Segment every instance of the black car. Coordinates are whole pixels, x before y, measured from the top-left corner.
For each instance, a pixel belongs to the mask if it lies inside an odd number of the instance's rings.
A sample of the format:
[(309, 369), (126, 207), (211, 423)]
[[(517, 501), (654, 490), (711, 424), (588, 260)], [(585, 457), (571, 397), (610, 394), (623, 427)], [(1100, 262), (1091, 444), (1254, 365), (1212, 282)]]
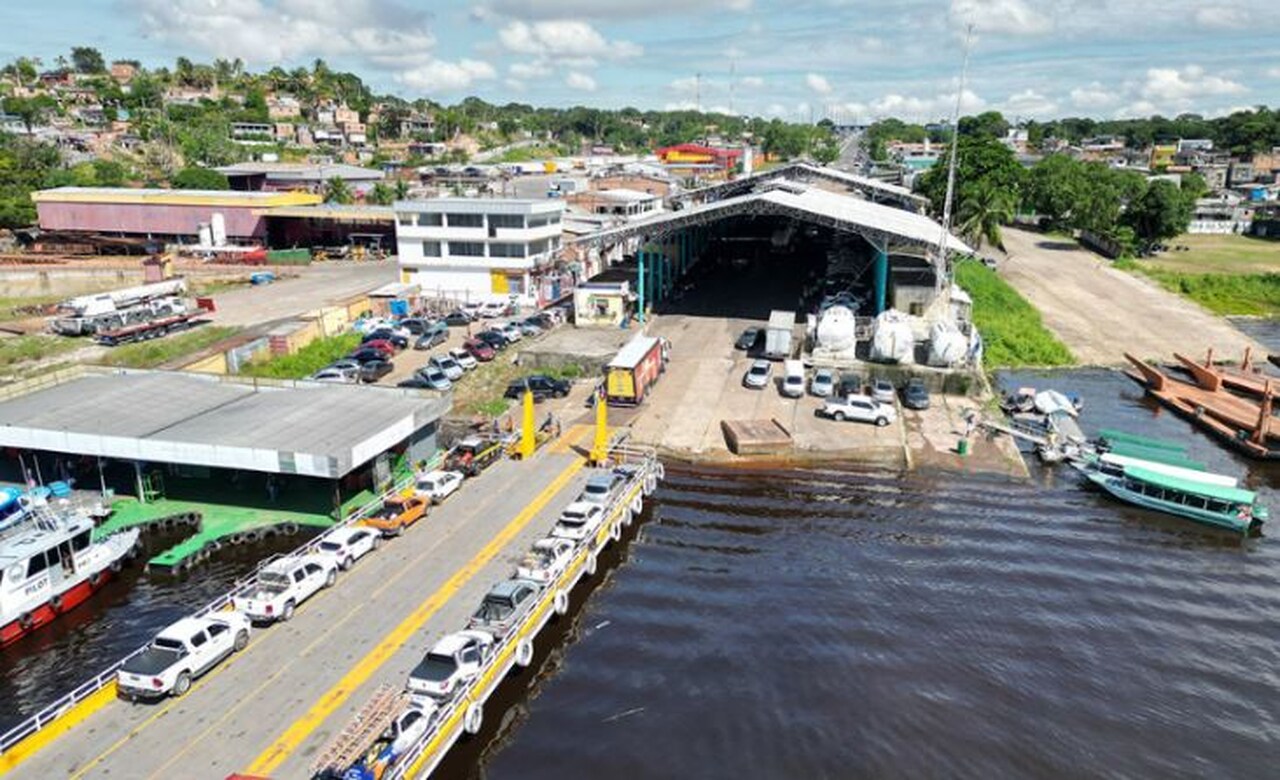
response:
[(386, 354), (375, 348), (368, 347), (358, 349), (349, 355), (349, 359), (354, 360), (362, 365), (368, 362), (377, 361), (386, 361)]
[(863, 394), (865, 387), (863, 379), (860, 375), (853, 373), (847, 373), (841, 372), (835, 396), (846, 397), (853, 394)]
[(398, 382), (396, 386), (401, 388), (424, 389), (433, 389), (432, 384), (416, 374), (408, 379)]
[(420, 336), (428, 329), (430, 322), (420, 318), (409, 318), (399, 321), (399, 326), (415, 336)]
[(903, 404), (906, 408), (918, 410), (928, 409), (930, 405), (930, 395), (923, 381), (917, 378), (910, 379), (903, 390)]
[(570, 389), (570, 385), (567, 381), (559, 380), (543, 375), (534, 375), (524, 379), (512, 381), (503, 396), (509, 399), (518, 399), (522, 397), (526, 389), (531, 391), (536, 402), (540, 402), (547, 398), (568, 396)]
[(764, 331), (762, 328), (753, 326), (745, 329), (738, 338), (735, 343), (735, 348), (741, 350), (749, 350), (755, 347)]
[(374, 382), (392, 372), (394, 367), (391, 362), (384, 359), (382, 360), (372, 360), (362, 363), (360, 369), (360, 378), (362, 382), (370, 383)]
[(543, 312), (539, 312), (526, 318), (525, 322), (536, 325), (544, 330), (549, 330), (554, 326), (555, 322), (554, 318), (550, 314)]
[(448, 330), (438, 331), (429, 331), (420, 336), (414, 341), (414, 350), (425, 350), (446, 342), (448, 337)]
[(496, 350), (503, 349), (509, 344), (509, 340), (502, 334), (493, 330), (486, 330), (476, 333), (474, 337), (488, 344)]
[(449, 313), (442, 319), (448, 326), (465, 326), (474, 320), (464, 311), (458, 310)]
[(390, 343), (398, 349), (405, 349), (408, 345), (408, 339), (401, 335), (387, 329), (378, 329), (369, 333), (362, 338), (362, 343), (365, 343), (376, 340), (384, 340)]

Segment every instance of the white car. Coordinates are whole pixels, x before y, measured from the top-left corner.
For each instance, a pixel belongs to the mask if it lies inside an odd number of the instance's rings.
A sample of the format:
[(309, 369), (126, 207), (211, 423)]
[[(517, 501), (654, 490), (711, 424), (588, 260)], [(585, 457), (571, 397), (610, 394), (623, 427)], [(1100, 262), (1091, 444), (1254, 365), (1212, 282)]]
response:
[(384, 318), (376, 317), (357, 321), (352, 328), (363, 335), (385, 328), (392, 328), (396, 327), (393, 322)]
[(753, 389), (764, 389), (768, 384), (772, 370), (772, 363), (766, 360), (755, 360), (743, 377), (743, 385), (748, 388)]
[(896, 399), (897, 395), (895, 387), (889, 380), (881, 378), (877, 378), (872, 381), (870, 396), (875, 400), (879, 402), (892, 405)]
[(461, 378), (465, 371), (460, 364), (449, 355), (440, 355), (432, 357), (429, 361), (429, 364), (443, 372), (451, 382)]
[(497, 301), (488, 301), (480, 305), (480, 316), (487, 318), (492, 318), (502, 316), (508, 312), (508, 303)]
[(508, 341), (513, 343), (519, 341), (523, 338), (523, 334), (521, 330), (517, 325), (510, 323), (501, 323), (493, 325), (493, 329), (502, 334)]
[(356, 384), (360, 382), (358, 374), (353, 374), (341, 369), (331, 368), (327, 368), (319, 371), (309, 377), (310, 381), (340, 384)]
[(816, 370), (810, 382), (810, 393), (816, 397), (825, 398), (833, 394), (835, 386), (835, 373), (832, 369), (821, 368)]
[(393, 738), (390, 747), (390, 754), (393, 760), (403, 755), (409, 750), (435, 725), (439, 715), (439, 706), (427, 697), (414, 697), (409, 706), (395, 719), (390, 727), (390, 731)]
[(559, 537), (548, 537), (536, 542), (516, 566), (516, 577), (530, 580), (544, 584), (552, 583), (563, 574), (572, 559), (576, 544), (573, 540)]
[(449, 700), (463, 687), (480, 673), (492, 654), (495, 641), (491, 633), (475, 630), (464, 630), (444, 637), (433, 646), (410, 674), (407, 687), (411, 694), (422, 694), (438, 700)]
[(117, 688), (120, 695), (129, 699), (157, 698), (169, 695), (182, 696), (190, 689), (193, 679), (213, 668), (223, 659), (247, 646), (250, 636), (250, 619), (241, 613), (224, 611), (193, 618), (184, 618), (162, 630), (144, 651), (127, 659), (117, 673)]
[(460, 472), (435, 470), (419, 476), (416, 482), (416, 490), (419, 495), (426, 497), (437, 503), (441, 501), (459, 489), (464, 479), (464, 475)]
[(323, 588), (331, 586), (336, 581), (338, 566), (330, 556), (313, 554), (286, 557), (269, 563), (259, 572), (255, 586), (247, 596), (236, 596), (233, 600), (234, 608), (245, 613), (252, 620), (261, 622), (286, 621), (292, 617), (297, 606)]
[(467, 349), (460, 347), (450, 349), (448, 354), (466, 371), (471, 371), (477, 367), (478, 363), (473, 355)]
[(598, 504), (581, 501), (577, 501), (572, 503), (563, 511), (551, 532), (551, 536), (577, 541), (591, 537), (600, 527), (604, 520), (604, 508)]
[(782, 396), (793, 398), (799, 398), (803, 396), (805, 387), (805, 375), (802, 361), (796, 360), (787, 360), (784, 364), (784, 375), (779, 390)]
[(341, 570), (347, 570), (360, 558), (378, 548), (381, 542), (381, 535), (376, 530), (361, 526), (346, 526), (329, 531), (320, 539), (317, 548), (319, 554), (331, 556)]
[(627, 482), (628, 474), (615, 470), (610, 470), (595, 474), (588, 478), (583, 490), (579, 496), (578, 501), (597, 504), (603, 507), (609, 506)]
[(883, 427), (896, 420), (897, 412), (893, 405), (880, 402), (870, 396), (853, 394), (843, 398), (828, 399), (821, 409), (817, 410), (817, 414), (841, 421), (848, 420), (873, 423), (878, 427)]

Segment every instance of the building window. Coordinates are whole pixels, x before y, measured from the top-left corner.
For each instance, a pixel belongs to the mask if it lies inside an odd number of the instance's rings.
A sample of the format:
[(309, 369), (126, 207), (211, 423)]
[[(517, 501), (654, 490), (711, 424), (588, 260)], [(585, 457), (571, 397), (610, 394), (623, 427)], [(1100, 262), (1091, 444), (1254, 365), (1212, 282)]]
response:
[(413, 226), (415, 221), (415, 215), (412, 213), (397, 213), (398, 224), (402, 226)]
[(418, 214), (418, 218), (417, 225), (424, 227), (435, 227), (442, 226), (442, 214), (438, 213), (424, 212)]
[(525, 257), (526, 246), (521, 243), (498, 243), (496, 242), (489, 245), (489, 257), (516, 258), (520, 258)]
[(525, 228), (524, 216), (519, 214), (490, 214), (488, 217), (490, 228)]
[(480, 214), (460, 214), (451, 213), (447, 215), (448, 227), (465, 227), (480, 228), (484, 226), (484, 215)]
[(452, 256), (458, 256), (481, 257), (485, 256), (485, 248), (483, 243), (479, 242), (458, 242), (449, 242), (449, 254)]
[(441, 257), (441, 244), (437, 241), (424, 241), (422, 244), (422, 252), (424, 257)]

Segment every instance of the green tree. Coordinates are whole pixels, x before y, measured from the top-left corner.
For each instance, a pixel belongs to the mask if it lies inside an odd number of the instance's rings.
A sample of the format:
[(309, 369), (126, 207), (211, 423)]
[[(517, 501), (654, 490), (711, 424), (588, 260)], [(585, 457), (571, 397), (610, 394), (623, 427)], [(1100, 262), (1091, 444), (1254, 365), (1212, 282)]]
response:
[(28, 134), (32, 133), (32, 129), (57, 109), (57, 104), (52, 97), (42, 94), (27, 98), (7, 97), (1, 102), (8, 113), (16, 115), (22, 120)]
[[(353, 194), (347, 182), (342, 177), (333, 177), (328, 180), (324, 186), (323, 198), (325, 203), (344, 204), (348, 204), (352, 203), (354, 199)], [(323, 64), (319, 59), (316, 63)]]
[(106, 72), (106, 65), (103, 57), (98, 49), (90, 47), (72, 47), (71, 52), (71, 60), (76, 71), (82, 74), (93, 74)]
[(995, 182), (984, 181), (966, 191), (966, 196), (961, 202), (957, 213), (959, 233), (977, 248), (984, 239), (989, 244), (1004, 250), (1001, 227), (1012, 221), (1014, 214), (1014, 196), (1012, 192), (999, 186)]
[[(959, 137), (955, 203), (960, 203), (974, 195), (978, 186), (989, 184), (1008, 193), (1016, 204), (1019, 196), (1023, 170), (1012, 151), (992, 135), (983, 133)], [(920, 178), (919, 188), (922, 194), (929, 199), (936, 214), (942, 214), (945, 197), (950, 153), (949, 147), (939, 158), (936, 164)]]
[(813, 158), (818, 162), (824, 165), (831, 164), (840, 158), (840, 147), (838, 142), (834, 136), (828, 135), (814, 146), (813, 153)]
[(1052, 229), (1061, 229), (1071, 226), (1073, 218), (1079, 211), (1085, 188), (1091, 186), (1085, 164), (1066, 155), (1053, 154), (1046, 157), (1030, 169), (1025, 178), (1023, 190), (1024, 204), (1034, 210), (1040, 217), (1048, 219)]
[(229, 181), (225, 175), (217, 171), (206, 168), (194, 167), (187, 167), (179, 171), (172, 177), (171, 184), (175, 189), (202, 190), (230, 190)]
[(999, 111), (989, 111), (978, 115), (962, 117), (959, 122), (959, 132), (962, 136), (967, 135), (973, 136), (982, 135), (998, 139), (1004, 138), (1011, 126)]
[(1167, 180), (1158, 180), (1151, 183), (1143, 194), (1128, 205), (1125, 214), (1125, 223), (1132, 227), (1138, 238), (1146, 244), (1173, 238), (1187, 231), (1193, 212), (1193, 200), (1189, 200), (1178, 186)]
[(390, 205), (396, 199), (396, 194), (393, 188), (382, 181), (375, 183), (365, 199), (368, 204), (385, 206)]
[(407, 180), (397, 178), (394, 183), (393, 187), (394, 191), (394, 200), (408, 200), (410, 193), (410, 186)]

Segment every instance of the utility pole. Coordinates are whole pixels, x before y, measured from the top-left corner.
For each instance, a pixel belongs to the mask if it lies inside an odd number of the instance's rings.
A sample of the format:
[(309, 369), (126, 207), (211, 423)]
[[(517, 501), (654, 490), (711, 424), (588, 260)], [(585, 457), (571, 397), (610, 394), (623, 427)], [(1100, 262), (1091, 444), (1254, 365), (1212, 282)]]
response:
[[(961, 76), (952, 119), (952, 139), (941, 233), (939, 244), (939, 260), (942, 267), (946, 269), (946, 277), (950, 277), (947, 246), (951, 225), (958, 151), (958, 121), (967, 78), (971, 40), (974, 26), (971, 22), (967, 27)], [(942, 275), (938, 275), (940, 285), (942, 282)]]

